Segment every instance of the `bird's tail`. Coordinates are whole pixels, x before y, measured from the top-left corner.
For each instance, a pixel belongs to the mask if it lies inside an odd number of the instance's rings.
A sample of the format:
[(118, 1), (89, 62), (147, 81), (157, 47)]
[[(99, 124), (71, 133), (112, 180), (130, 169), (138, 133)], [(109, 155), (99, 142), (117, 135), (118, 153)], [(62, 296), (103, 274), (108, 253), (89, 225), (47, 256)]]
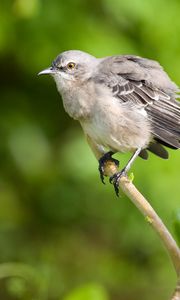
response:
[[(167, 98), (163, 98), (156, 101), (155, 100), (153, 104), (154, 105), (147, 107), (148, 115), (150, 116), (152, 127), (152, 133), (156, 142), (173, 149), (179, 149), (180, 147), (180, 102), (177, 101), (173, 99), (169, 100)], [(157, 152), (156, 149), (158, 147), (151, 147), (151, 145), (150, 144), (151, 149), (148, 150), (156, 150), (151, 152)], [(158, 155), (160, 154), (156, 153), (154, 153)]]
[[(165, 146), (174, 149), (180, 149), (180, 103), (173, 99), (162, 98), (157, 101), (154, 101), (153, 105), (147, 106), (146, 110), (150, 118), (151, 124), (151, 128), (154, 139), (149, 145), (147, 149), (162, 158), (166, 159), (168, 158), (168, 154), (167, 150), (162, 146)], [(149, 158), (147, 152), (145, 149), (138, 155), (145, 159)]]
[(175, 149), (179, 149), (180, 147), (180, 104), (177, 100), (172, 100), (168, 101), (168, 100), (164, 98), (154, 102), (152, 106), (147, 107), (148, 115), (150, 116), (152, 127), (152, 133), (154, 137), (155, 140), (165, 146)]

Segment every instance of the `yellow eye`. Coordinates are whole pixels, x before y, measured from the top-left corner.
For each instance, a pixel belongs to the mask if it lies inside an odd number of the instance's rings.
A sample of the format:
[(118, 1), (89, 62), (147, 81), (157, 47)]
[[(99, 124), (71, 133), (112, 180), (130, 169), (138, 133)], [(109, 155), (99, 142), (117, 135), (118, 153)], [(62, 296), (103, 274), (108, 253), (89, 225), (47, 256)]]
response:
[(74, 69), (76, 65), (75, 63), (71, 62), (70, 61), (67, 65), (67, 68), (70, 70)]

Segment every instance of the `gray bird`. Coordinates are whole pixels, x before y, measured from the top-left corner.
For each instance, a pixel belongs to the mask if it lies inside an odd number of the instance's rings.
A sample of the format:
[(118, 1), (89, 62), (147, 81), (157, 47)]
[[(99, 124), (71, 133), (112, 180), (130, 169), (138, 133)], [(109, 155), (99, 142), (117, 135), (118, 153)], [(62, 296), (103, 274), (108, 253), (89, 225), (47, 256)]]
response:
[(88, 142), (99, 162), (100, 179), (104, 182), (104, 165), (106, 161), (112, 161), (118, 166), (119, 162), (111, 156), (117, 152), (133, 152), (133, 155), (124, 168), (109, 179), (114, 186), (117, 196), (119, 191), (119, 180), (122, 175), (126, 175), (136, 157), (139, 156), (144, 159), (148, 158), (148, 150), (162, 158), (167, 159), (168, 153), (164, 146), (174, 149), (180, 149), (180, 105), (177, 99), (179, 90), (176, 84), (172, 82), (158, 62), (137, 56), (130, 55), (114, 56), (102, 58), (97, 58), (87, 53), (76, 50), (71, 50), (59, 54), (52, 64), (51, 67), (40, 72), (39, 75), (45, 74), (49, 74), (54, 78), (58, 90), (62, 97), (64, 107), (67, 113), (74, 119), (79, 121), (87, 138)]

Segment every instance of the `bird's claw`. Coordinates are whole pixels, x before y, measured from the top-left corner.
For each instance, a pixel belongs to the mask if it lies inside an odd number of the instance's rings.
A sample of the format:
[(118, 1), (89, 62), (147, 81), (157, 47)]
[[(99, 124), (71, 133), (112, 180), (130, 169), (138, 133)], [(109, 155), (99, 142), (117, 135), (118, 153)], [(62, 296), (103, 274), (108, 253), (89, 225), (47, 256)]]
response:
[(98, 167), (100, 175), (100, 178), (103, 184), (105, 184), (104, 178), (105, 164), (110, 161), (111, 162), (115, 163), (116, 166), (119, 167), (119, 161), (116, 159), (112, 158), (112, 155), (115, 154), (111, 151), (106, 153), (99, 159), (99, 167)]
[(119, 196), (119, 181), (121, 177), (126, 176), (127, 176), (125, 169), (122, 169), (122, 170), (116, 173), (110, 177), (109, 181), (112, 185), (113, 184), (115, 192), (118, 198)]

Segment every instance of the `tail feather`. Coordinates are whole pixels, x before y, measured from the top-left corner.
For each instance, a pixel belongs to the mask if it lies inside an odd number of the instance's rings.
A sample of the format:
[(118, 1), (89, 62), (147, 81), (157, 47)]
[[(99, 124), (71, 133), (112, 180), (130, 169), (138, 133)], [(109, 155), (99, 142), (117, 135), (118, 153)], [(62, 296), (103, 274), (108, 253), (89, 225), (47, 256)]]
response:
[(180, 106), (179, 102), (174, 100), (168, 101), (164, 99), (158, 99), (160, 100), (154, 102), (152, 106), (148, 105), (146, 109), (150, 118), (152, 126), (152, 133), (154, 137), (154, 139), (158, 141), (160, 143), (168, 147), (175, 149), (179, 149), (180, 147)]
[(153, 132), (155, 139), (159, 141), (162, 144), (170, 148), (175, 149), (179, 149), (180, 147), (180, 135), (172, 131), (164, 129), (165, 128), (159, 127), (154, 127), (154, 132)]
[(139, 154), (139, 155), (142, 159), (147, 160), (148, 158), (148, 153), (146, 149), (142, 149), (140, 153)]
[(156, 142), (153, 142), (149, 145), (148, 150), (151, 152), (164, 159), (168, 159), (169, 155), (167, 150), (165, 149), (164, 148), (160, 143)]

